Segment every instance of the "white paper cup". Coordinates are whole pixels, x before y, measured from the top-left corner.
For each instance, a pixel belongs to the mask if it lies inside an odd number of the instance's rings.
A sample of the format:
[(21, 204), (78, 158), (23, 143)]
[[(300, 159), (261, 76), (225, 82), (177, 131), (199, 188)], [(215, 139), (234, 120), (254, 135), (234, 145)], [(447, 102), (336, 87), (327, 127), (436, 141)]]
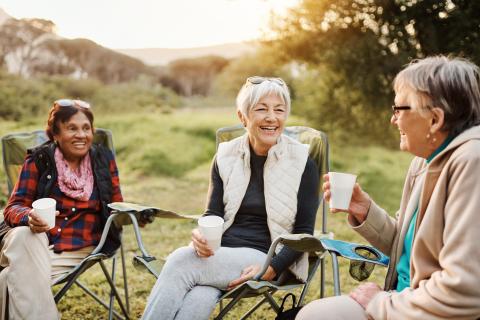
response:
[(37, 200), (32, 203), (32, 207), (35, 211), (42, 219), (46, 221), (49, 227), (52, 228), (55, 226), (55, 222), (56, 200), (51, 198), (42, 198)]
[(331, 195), (329, 204), (330, 208), (333, 208), (343, 210), (348, 210), (352, 195), (353, 189), (356, 179), (356, 175), (345, 173), (333, 172), (329, 172), (328, 175), (329, 175), (330, 187)]
[(223, 230), (224, 219), (218, 216), (212, 215), (208, 216), (204, 216), (199, 218), (198, 223), (199, 229), (202, 235), (205, 237), (210, 248), (214, 251), (218, 250), (220, 247)]

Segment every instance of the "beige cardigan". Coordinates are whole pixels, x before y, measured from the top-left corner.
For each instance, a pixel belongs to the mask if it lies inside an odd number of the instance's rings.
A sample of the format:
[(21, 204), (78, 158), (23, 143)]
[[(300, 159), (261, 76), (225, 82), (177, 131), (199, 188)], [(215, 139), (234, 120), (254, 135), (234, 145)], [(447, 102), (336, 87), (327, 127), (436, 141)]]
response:
[(405, 212), (414, 185), (419, 174), (425, 171), (425, 180), (420, 197), (419, 209), (412, 249), (410, 266), (411, 274), (411, 286), (401, 292), (387, 291), (377, 294), (367, 307), (367, 312), (372, 319), (480, 319), (480, 125), (467, 130), (458, 136), (438, 155), (427, 165), (425, 160), (417, 157), (412, 162), (407, 175), (397, 219), (392, 218), (372, 201), (367, 218), (362, 224), (352, 227), (372, 244), (391, 258), (385, 284), (385, 290), (394, 290), (397, 277), (396, 266), (403, 249), (404, 240), (413, 212)]

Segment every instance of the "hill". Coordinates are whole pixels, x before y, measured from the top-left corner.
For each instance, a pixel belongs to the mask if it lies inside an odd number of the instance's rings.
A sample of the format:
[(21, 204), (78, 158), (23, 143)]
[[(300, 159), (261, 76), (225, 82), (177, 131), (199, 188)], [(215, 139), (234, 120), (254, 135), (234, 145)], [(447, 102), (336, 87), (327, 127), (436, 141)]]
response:
[(7, 21), (8, 20), (12, 18), (12, 17), (5, 12), (1, 7), (0, 10), (0, 25), (1, 25)]
[(28, 78), (39, 75), (63, 75), (78, 79), (94, 78), (106, 83), (116, 83), (129, 81), (137, 78), (142, 74), (156, 75), (156, 70), (137, 59), (107, 48), (103, 47), (88, 39), (66, 39), (59, 36), (55, 33), (56, 25), (51, 21), (37, 18), (29, 19), (16, 19), (11, 17), (0, 8), (0, 63), (7, 72)]
[(138, 59), (149, 65), (166, 65), (174, 60), (183, 59), (195, 58), (203, 56), (218, 56), (229, 59), (237, 57), (247, 53), (255, 52), (255, 43), (241, 42), (243, 43), (230, 43), (218, 45), (192, 48), (155, 48), (133, 49), (116, 49), (116, 51)]

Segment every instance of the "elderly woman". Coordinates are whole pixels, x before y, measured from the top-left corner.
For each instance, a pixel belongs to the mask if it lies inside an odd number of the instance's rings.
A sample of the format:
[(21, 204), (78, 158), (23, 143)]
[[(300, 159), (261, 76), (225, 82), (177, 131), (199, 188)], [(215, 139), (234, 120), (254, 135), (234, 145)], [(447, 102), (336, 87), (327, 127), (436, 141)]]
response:
[[(220, 249), (214, 252), (197, 229), (192, 231), (192, 246), (177, 249), (170, 255), (149, 297), (143, 319), (208, 319), (213, 310), (222, 290), (230, 289), (254, 277), (260, 271), (273, 238), (285, 233), (313, 233), (316, 213), (319, 204), (318, 189), (319, 178), (315, 162), (309, 158), (307, 147), (282, 134), (290, 108), (290, 94), (284, 81), (278, 78), (251, 77), (247, 80), (237, 96), (237, 115), (247, 130), (246, 134), (229, 142), (221, 143), (213, 162), (206, 214), (219, 216), (225, 219)], [(275, 256), (263, 277), (264, 280), (271, 280), (286, 271), (300, 279), (306, 279), (308, 265), (306, 256), (284, 247)]]
[[(390, 264), (386, 279), (384, 291), (372, 283), (361, 284), (348, 295), (314, 301), (302, 309), (296, 319), (480, 319), (480, 217), (480, 106), (479, 67), (465, 60), (439, 56), (416, 61), (408, 66), (395, 77), (394, 86), (396, 95), (391, 121), (400, 131), (400, 149), (415, 155), (408, 171), (400, 207), (395, 220), (377, 206), (369, 196), (356, 184), (348, 212), (348, 220), (352, 228), (390, 257)], [(330, 186), (328, 181), (323, 185), (326, 200), (330, 198)]]
[[(93, 250), (99, 242), (104, 223), (109, 215), (107, 204), (116, 201), (122, 201), (117, 168), (113, 155), (107, 148), (92, 143), (94, 131), (93, 124), (94, 118), (89, 104), (83, 101), (63, 99), (55, 102), (49, 113), (46, 130), (49, 141), (34, 149), (29, 151), (17, 182), (4, 211), (5, 222), (11, 228), (5, 236), (0, 246), (0, 319), (59, 319), (50, 286), (54, 280), (69, 271)], [(55, 198), (57, 213), (55, 227), (50, 229), (47, 223), (32, 208), (32, 201), (46, 197)], [(113, 230), (110, 239), (109, 250), (119, 246), (118, 231)]]

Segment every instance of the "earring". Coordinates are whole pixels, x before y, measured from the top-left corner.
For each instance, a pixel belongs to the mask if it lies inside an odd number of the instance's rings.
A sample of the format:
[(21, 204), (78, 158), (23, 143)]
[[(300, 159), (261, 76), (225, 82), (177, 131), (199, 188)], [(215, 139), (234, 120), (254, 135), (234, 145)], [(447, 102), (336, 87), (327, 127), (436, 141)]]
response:
[(427, 141), (430, 141), (430, 137), (431, 139), (431, 143), (435, 144), (437, 140), (437, 138), (432, 134), (434, 133), (428, 133), (426, 136)]

